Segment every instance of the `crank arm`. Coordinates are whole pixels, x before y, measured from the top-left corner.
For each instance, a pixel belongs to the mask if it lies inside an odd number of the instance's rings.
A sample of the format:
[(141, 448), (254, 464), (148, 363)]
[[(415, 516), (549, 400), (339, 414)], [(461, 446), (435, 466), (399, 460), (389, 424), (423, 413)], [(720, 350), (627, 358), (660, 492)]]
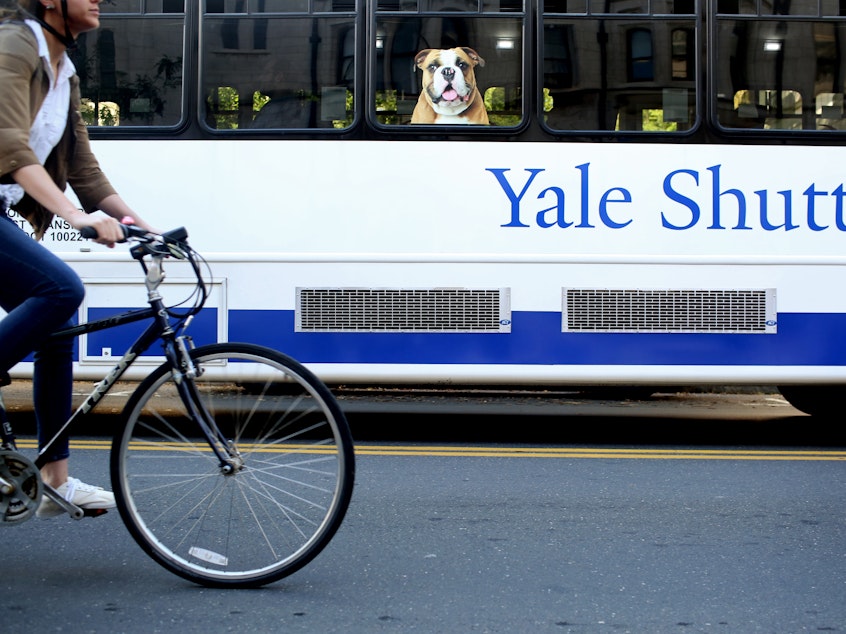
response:
[(85, 515), (83, 509), (66, 500), (54, 489), (48, 485), (44, 484), (42, 495), (47, 497), (58, 505), (70, 515), (73, 519), (78, 520), (82, 519)]

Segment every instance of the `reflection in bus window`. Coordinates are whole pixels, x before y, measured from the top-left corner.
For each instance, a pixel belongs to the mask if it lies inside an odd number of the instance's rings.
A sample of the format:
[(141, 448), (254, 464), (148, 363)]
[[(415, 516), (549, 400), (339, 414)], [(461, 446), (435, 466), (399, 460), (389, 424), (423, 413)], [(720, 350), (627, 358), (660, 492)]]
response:
[(213, 129), (234, 130), (278, 129), (341, 129), (351, 126), (353, 119), (355, 22), (352, 16), (330, 15), (323, 17), (258, 17), (254, 15), (218, 15), (207, 12), (202, 21), (201, 79), (206, 111), (205, 123)]
[(726, 128), (769, 130), (844, 130), (842, 107), (846, 74), (846, 24), (842, 22), (797, 20), (759, 21), (721, 19), (718, 24), (718, 51), (715, 71), (718, 123)]
[(615, 13), (638, 14), (646, 14), (649, 10), (649, 0), (590, 0), (590, 7), (591, 13)]
[(755, 15), (759, 16), (778, 15), (803, 16), (816, 17), (820, 15), (843, 15), (844, 6), (842, 0), (769, 0), (761, 2), (754, 0), (718, 0), (717, 7), (718, 14), (731, 15)]
[(557, 131), (614, 131), (679, 132), (691, 129), (696, 120), (695, 52), (693, 43), (694, 17), (653, 18), (645, 28), (642, 20), (573, 18), (546, 17), (543, 30), (543, 115), (546, 126)]
[(92, 126), (112, 127), (120, 125), (120, 110), (119, 105), (114, 102), (104, 101), (97, 103), (88, 98), (81, 98), (81, 114), (87, 125)]
[(808, 16), (812, 16), (816, 17), (818, 14), (818, 0), (774, 0), (773, 2), (761, 2), (761, 14)]
[(844, 119), (844, 96), (842, 93), (819, 93), (816, 98), (817, 129), (826, 130), (846, 130), (846, 119)]
[[(99, 7), (101, 14), (112, 13), (133, 14), (184, 13), (185, 0), (101, 0)], [(211, 3), (215, 0), (207, 0)]]
[[(522, 122), (522, 90), (523, 18), (490, 14), (457, 16), (393, 17), (389, 15), (377, 15), (375, 47), (376, 51), (375, 78), (375, 111), (378, 124), (403, 125), (414, 123), (485, 123), (473, 116), (474, 92), (465, 92), (462, 84), (475, 83), (490, 125), (513, 126)], [(435, 83), (427, 63), (418, 67), (417, 53), (452, 49), (472, 50), (470, 57), (453, 68), (442, 67), (438, 88), (433, 86), (424, 92), (424, 84)], [(450, 103), (449, 108), (459, 114), (454, 118), (437, 117), (442, 100)], [(419, 116), (412, 121), (414, 110), (420, 100), (421, 108), (431, 109), (430, 117), (421, 121)], [(467, 70), (453, 88), (450, 76), (459, 66)], [(458, 52), (451, 58), (458, 60), (464, 53)], [(473, 59), (475, 55), (481, 61), (477, 64)], [(441, 61), (434, 66), (441, 70)], [(460, 112), (464, 104), (468, 109)]]
[(728, 14), (753, 15), (757, 13), (757, 0), (717, 0), (717, 14)]
[(110, 13), (141, 13), (142, 9), (142, 0), (107, 0), (103, 3), (102, 1), (99, 9), (101, 14)]
[(89, 126), (176, 126), (182, 119), (182, 67), (184, 40), (184, 19), (170, 16), (126, 18), (114, 18), (103, 15), (100, 29), (79, 35), (78, 45), (70, 54), (79, 75), (81, 92), (84, 101), (83, 116)]
[[(251, 8), (253, 12), (308, 12), (309, 4), (309, 0), (250, 0), (253, 6)], [(317, 7), (316, 10), (330, 10), (323, 7)], [(316, 4), (327, 4), (326, 0), (321, 1)]]
[(791, 90), (778, 91), (774, 90), (741, 90), (734, 95), (734, 108), (738, 118), (752, 120), (753, 124), (761, 123), (763, 129), (769, 129), (796, 130), (801, 129), (802, 103), (802, 98), (799, 92)]
[(821, 0), (821, 14), (824, 16), (846, 16), (846, 3), (842, 0)]
[(630, 29), (627, 34), (629, 62), (628, 69), (629, 81), (650, 81), (654, 80), (654, 58), (652, 36), (651, 30), (647, 28), (639, 28)]
[(690, 80), (694, 78), (695, 38), (693, 29), (674, 29), (671, 34), (672, 50), (672, 78), (682, 80)]
[(249, 13), (253, 14), (260, 13), (311, 13), (352, 11), (355, 9), (355, 0), (206, 0), (205, 13)]
[(475, 12), (479, 11), (492, 12), (520, 12), (524, 10), (522, 0), (377, 0), (377, 11), (419, 11), (423, 12), (454, 11)]

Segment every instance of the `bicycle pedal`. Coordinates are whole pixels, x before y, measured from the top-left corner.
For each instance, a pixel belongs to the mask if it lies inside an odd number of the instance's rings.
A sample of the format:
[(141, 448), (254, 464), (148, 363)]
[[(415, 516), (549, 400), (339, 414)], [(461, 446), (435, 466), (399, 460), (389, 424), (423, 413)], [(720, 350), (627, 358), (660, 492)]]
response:
[(108, 509), (83, 509), (83, 517), (99, 517), (106, 514), (108, 511)]

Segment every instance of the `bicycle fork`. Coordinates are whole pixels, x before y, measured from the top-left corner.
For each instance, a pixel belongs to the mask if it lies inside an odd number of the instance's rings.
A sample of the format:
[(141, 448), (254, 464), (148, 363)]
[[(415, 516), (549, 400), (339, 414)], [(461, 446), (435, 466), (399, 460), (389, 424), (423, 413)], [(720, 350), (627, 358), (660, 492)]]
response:
[[(145, 282), (148, 292), (148, 300), (162, 329), (161, 337), (165, 344), (165, 354), (171, 366), (174, 380), (179, 395), (190, 419), (196, 422), (219, 461), (222, 475), (231, 475), (243, 469), (243, 462), (240, 455), (232, 443), (225, 438), (211, 415), (203, 405), (194, 381), (202, 374), (202, 368), (197, 367), (190, 355), (191, 339), (185, 335), (177, 335), (169, 322), (162, 298), (157, 289), (163, 280), (162, 256), (154, 256), (149, 264), (144, 266), (146, 274)], [(183, 332), (191, 323), (193, 315), (187, 319), (182, 327)]]
[(214, 419), (202, 402), (195, 381), (204, 371), (196, 365), (191, 357), (189, 348), (192, 344), (190, 338), (183, 336), (177, 336), (172, 339), (173, 345), (168, 345), (166, 354), (171, 361), (175, 385), (190, 419), (196, 422), (219, 461), (220, 468), (222, 475), (234, 475), (244, 468), (243, 459), (234, 444), (223, 435)]

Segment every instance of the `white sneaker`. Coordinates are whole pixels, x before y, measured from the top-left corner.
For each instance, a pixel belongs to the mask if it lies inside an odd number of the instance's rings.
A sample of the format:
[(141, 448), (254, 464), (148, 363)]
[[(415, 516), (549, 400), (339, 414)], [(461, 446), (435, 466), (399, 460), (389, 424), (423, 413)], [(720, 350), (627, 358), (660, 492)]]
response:
[[(66, 500), (83, 509), (100, 510), (115, 508), (116, 504), (113, 493), (102, 488), (86, 484), (75, 478), (68, 478), (67, 482), (58, 487), (56, 491)], [(58, 516), (66, 512), (65, 510), (48, 497), (44, 495), (35, 516), (40, 519), (46, 519)]]

